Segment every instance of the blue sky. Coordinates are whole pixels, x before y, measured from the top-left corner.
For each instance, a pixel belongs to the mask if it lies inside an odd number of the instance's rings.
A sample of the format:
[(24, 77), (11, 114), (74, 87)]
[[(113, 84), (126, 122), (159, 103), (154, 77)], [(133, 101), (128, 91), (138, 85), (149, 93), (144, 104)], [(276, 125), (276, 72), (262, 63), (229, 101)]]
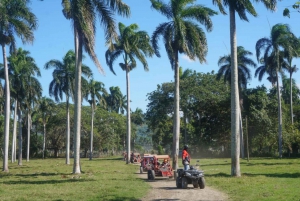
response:
[[(71, 23), (63, 17), (62, 11), (61, 0), (32, 0), (31, 6), (32, 10), (39, 20), (39, 26), (35, 34), (35, 40), (33, 45), (23, 45), (19, 40), (17, 45), (22, 48), (31, 52), (31, 56), (35, 58), (37, 64), (41, 70), (42, 77), (39, 79), (42, 85), (44, 96), (49, 96), (48, 92), (49, 84), (52, 79), (52, 70), (44, 70), (44, 64), (51, 59), (57, 59), (61, 60), (68, 50), (74, 49), (74, 43)], [(270, 36), (270, 28), (277, 23), (285, 23), (290, 25), (291, 29), (296, 36), (300, 37), (300, 14), (295, 11), (291, 12), (291, 18), (283, 17), (282, 14), (284, 8), (288, 7), (292, 10), (291, 6), (296, 0), (285, 0), (278, 3), (277, 11), (272, 13), (265, 9), (264, 5), (253, 3), (259, 16), (255, 18), (248, 15), (250, 22), (241, 21), (237, 15), (237, 43), (253, 53), (253, 60), (256, 61), (255, 52), (255, 43), (261, 38)], [(141, 108), (146, 113), (147, 99), (146, 95), (156, 89), (157, 85), (162, 83), (172, 81), (174, 73), (171, 68), (162, 43), (161, 44), (161, 58), (154, 57), (147, 60), (149, 65), (149, 71), (145, 72), (142, 65), (138, 63), (137, 68), (130, 73), (131, 107), (133, 111), (137, 108)], [(207, 62), (202, 64), (198, 61), (191, 61), (185, 55), (180, 55), (180, 64), (184, 69), (188, 68), (204, 73), (213, 71), (217, 72), (219, 68), (217, 62), (220, 57), (229, 54), (230, 49), (229, 30), (229, 15), (224, 15), (220, 14), (212, 17), (213, 25), (213, 30), (206, 34), (208, 42), (208, 54), (206, 58)], [(87, 55), (83, 62), (93, 70), (95, 80), (103, 82), (107, 90), (112, 86), (119, 86), (123, 94), (126, 95), (126, 81), (125, 72), (121, 70), (117, 61), (114, 68), (117, 75), (111, 73), (105, 61), (105, 52), (107, 48), (104, 43), (104, 34), (99, 22), (97, 24), (96, 46), (95, 51), (102, 66), (105, 72), (105, 75), (100, 74), (94, 64)], [(150, 36), (160, 23), (168, 21), (167, 19), (155, 10), (151, 9), (151, 5), (149, 0), (122, 0), (131, 7), (131, 17), (127, 19), (115, 15), (116, 23), (121, 22), (127, 26), (133, 23), (138, 23), (140, 30), (146, 30)], [(259, 82), (257, 78), (254, 78), (254, 68), (252, 71), (252, 79), (249, 84), (249, 89), (264, 84), (268, 87), (271, 87), (267, 81)], [(211, 4), (212, 0), (198, 0), (197, 3), (211, 8), (217, 11), (217, 7)], [(300, 85), (300, 71), (293, 75), (299, 87)], [(299, 68), (300, 64), (300, 60), (298, 59), (293, 61)], [(3, 63), (1, 57), (0, 62)]]

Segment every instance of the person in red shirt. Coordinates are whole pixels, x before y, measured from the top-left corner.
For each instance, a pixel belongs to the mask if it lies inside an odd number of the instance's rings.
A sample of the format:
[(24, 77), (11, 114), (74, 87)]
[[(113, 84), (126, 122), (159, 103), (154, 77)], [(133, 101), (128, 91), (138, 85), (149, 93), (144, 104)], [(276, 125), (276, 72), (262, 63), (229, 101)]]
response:
[(190, 169), (189, 163), (190, 165), (190, 156), (188, 152), (188, 147), (189, 146), (185, 145), (182, 152), (182, 162), (184, 166), (184, 170), (186, 170)]

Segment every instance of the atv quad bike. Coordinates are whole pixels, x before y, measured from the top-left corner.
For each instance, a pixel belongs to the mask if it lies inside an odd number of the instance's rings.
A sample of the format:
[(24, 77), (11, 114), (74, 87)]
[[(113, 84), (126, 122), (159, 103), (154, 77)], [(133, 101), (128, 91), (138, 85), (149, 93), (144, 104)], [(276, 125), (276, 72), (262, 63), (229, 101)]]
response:
[(193, 184), (194, 188), (198, 188), (203, 189), (205, 188), (205, 184), (204, 173), (205, 172), (195, 169), (192, 165), (189, 170), (177, 169), (177, 173), (176, 184), (177, 188), (181, 188), (186, 189), (188, 185), (189, 184)]

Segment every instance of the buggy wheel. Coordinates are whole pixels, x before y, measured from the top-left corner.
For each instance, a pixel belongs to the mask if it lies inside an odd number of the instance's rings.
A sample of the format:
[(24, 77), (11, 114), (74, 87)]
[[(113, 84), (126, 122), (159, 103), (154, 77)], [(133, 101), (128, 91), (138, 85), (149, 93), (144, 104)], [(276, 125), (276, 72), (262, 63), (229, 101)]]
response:
[(142, 175), (143, 171), (143, 167), (140, 167), (140, 172)]
[(199, 187), (198, 180), (194, 180), (192, 181), (193, 185), (194, 188), (198, 188)]
[(156, 171), (152, 170), (151, 169), (153, 181), (155, 178), (155, 172)]
[(201, 177), (198, 182), (200, 187), (200, 189), (204, 189), (205, 187), (205, 181), (204, 177)]
[(154, 170), (148, 170), (147, 176), (148, 174), (148, 180), (154, 180), (155, 178), (155, 172), (153, 175)]
[(182, 177), (181, 182), (182, 180), (181, 185), (182, 183), (182, 188), (185, 189), (187, 188), (188, 184), (187, 178), (186, 177)]
[(177, 177), (176, 180), (176, 187), (178, 188), (182, 188), (182, 181), (180, 177)]

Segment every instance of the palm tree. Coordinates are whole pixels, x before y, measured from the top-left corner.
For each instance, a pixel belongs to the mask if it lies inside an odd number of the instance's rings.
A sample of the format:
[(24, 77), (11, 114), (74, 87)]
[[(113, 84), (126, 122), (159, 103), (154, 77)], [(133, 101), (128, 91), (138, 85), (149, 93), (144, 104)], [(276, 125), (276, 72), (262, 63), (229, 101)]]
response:
[[(240, 115), (239, 106), (238, 78), (238, 70), (237, 51), (236, 28), (236, 22), (235, 13), (237, 13), (242, 20), (249, 21), (246, 14), (247, 12), (256, 17), (257, 14), (250, 0), (212, 0), (213, 4), (217, 4), (221, 13), (225, 14), (224, 6), (229, 8), (230, 20), (230, 33), (231, 55), (231, 90), (231, 175), (239, 177), (241, 176), (240, 168), (239, 155), (240, 151), (239, 136), (240, 127), (239, 129), (239, 113)], [(277, 2), (276, 0), (269, 1), (263, 0), (256, 0), (256, 2), (263, 2), (267, 9), (275, 10)]]
[[(44, 67), (46, 69), (54, 68), (52, 75), (54, 79), (50, 82), (49, 89), (49, 93), (50, 97), (54, 96), (56, 102), (63, 101), (63, 93), (66, 97), (66, 113), (67, 117), (66, 128), (66, 164), (70, 164), (70, 122), (69, 105), (69, 101), (70, 97), (74, 97), (75, 74), (76, 68), (75, 63), (76, 59), (74, 50), (69, 50), (63, 58), (62, 61), (56, 60), (54, 59), (47, 62)], [(83, 64), (82, 67), (82, 74), (87, 77), (92, 76), (92, 72), (90, 68)]]
[[(136, 58), (144, 65), (144, 70), (148, 71), (148, 64), (145, 57), (150, 56), (150, 57), (155, 53), (151, 46), (150, 42), (150, 38), (145, 31), (138, 31), (138, 24), (132, 24), (126, 27), (123, 23), (119, 23), (119, 32), (120, 34), (117, 42), (113, 44), (113, 49), (108, 49), (105, 54), (106, 58), (106, 62), (112, 72), (115, 74), (113, 67), (113, 63), (117, 60), (119, 56), (123, 55), (123, 63), (119, 64), (122, 70), (126, 71), (127, 105), (127, 153), (131, 153), (130, 145), (131, 137), (131, 128), (130, 107), (130, 87), (129, 72), (137, 66), (135, 58)], [(126, 163), (129, 165), (130, 161), (128, 156)]]
[(279, 81), (279, 77), (278, 72), (282, 71), (282, 63), (280, 59), (281, 58), (280, 53), (281, 55), (280, 48), (287, 49), (287, 48), (291, 49), (294, 47), (293, 42), (295, 37), (287, 24), (277, 24), (272, 27), (271, 32), (270, 38), (262, 38), (257, 41), (256, 46), (256, 52), (257, 60), (260, 61), (262, 51), (264, 51), (263, 56), (267, 71), (271, 71), (276, 73), (277, 92), (278, 104), (278, 143), (279, 157), (282, 158), (282, 118), (281, 99)]
[[(11, 92), (12, 96), (15, 100), (15, 106), (13, 107), (17, 108), (18, 117), (19, 121), (19, 155), (18, 164), (22, 166), (22, 126), (21, 121), (22, 117), (21, 114), (22, 110), (27, 110), (27, 122), (30, 122), (31, 116), (31, 111), (32, 103), (37, 101), (41, 95), (42, 89), (41, 85), (35, 76), (39, 76), (41, 75), (38, 67), (37, 67), (33, 58), (29, 56), (29, 51), (23, 50), (20, 47), (17, 51), (8, 58), (9, 63), (8, 70), (10, 79), (11, 87)], [(30, 123), (27, 123), (28, 127), (27, 146), (27, 160), (29, 160), (30, 132)], [(14, 143), (15, 145), (16, 123), (16, 117), (15, 115), (14, 120), (13, 145), (13, 149), (15, 149)], [(14, 154), (14, 150), (12, 153)], [(15, 108), (15, 114), (16, 110)]]
[(46, 125), (50, 116), (51, 116), (53, 109), (53, 108), (55, 105), (54, 101), (51, 99), (44, 96), (40, 101), (38, 107), (39, 111), (42, 115), (43, 127), (43, 152), (42, 157), (44, 160), (45, 156), (45, 148), (46, 142), (45, 144), (46, 138)]
[(76, 57), (76, 65), (75, 88), (75, 98), (74, 102), (75, 107), (74, 118), (74, 158), (73, 173), (77, 174), (81, 173), (80, 166), (80, 135), (81, 127), (80, 129), (81, 121), (81, 74), (82, 56), (83, 46), (86, 51), (94, 62), (100, 71), (100, 72), (104, 72), (98, 60), (94, 51), (95, 41), (95, 33), (97, 16), (97, 13), (100, 17), (101, 24), (104, 25), (104, 33), (106, 33), (106, 44), (111, 44), (113, 39), (117, 39), (117, 35), (115, 29), (115, 23), (112, 11), (116, 11), (120, 14), (125, 16), (129, 16), (130, 12), (129, 7), (120, 0), (79, 0), (75, 1), (67, 0), (62, 0), (63, 9), (63, 13), (66, 18), (71, 20), (74, 28), (75, 53)]
[(109, 88), (110, 93), (106, 95), (104, 95), (107, 105), (107, 110), (110, 112), (114, 112), (124, 114), (124, 109), (126, 106), (124, 99), (126, 99), (126, 96), (123, 96), (123, 95), (119, 87), (118, 86), (116, 87), (113, 86)]
[[(91, 79), (88, 84), (88, 85), (85, 97), (88, 102), (90, 103), (92, 111), (91, 118), (91, 124), (90, 143), (90, 153), (89, 160), (92, 160), (93, 154), (93, 131), (94, 115), (97, 105), (97, 101), (99, 105), (106, 105), (106, 102), (104, 98), (104, 94), (107, 94), (107, 92), (103, 83), (101, 82), (96, 81), (92, 79)], [(88, 100), (88, 98), (90, 95), (90, 100)]]
[(293, 43), (295, 46), (295, 51), (293, 47), (287, 47), (285, 50), (284, 54), (287, 61), (287, 65), (285, 69), (289, 72), (290, 78), (290, 108), (291, 122), (293, 125), (293, 110), (292, 87), (292, 75), (298, 71), (298, 67), (297, 69), (296, 65), (292, 66), (292, 62), (293, 58), (298, 57), (300, 56), (300, 39), (295, 39), (295, 42)]
[[(242, 46), (238, 46), (237, 49), (238, 74), (238, 86), (240, 94), (242, 90), (247, 88), (248, 81), (251, 80), (251, 73), (249, 67), (250, 66), (256, 68), (257, 65), (255, 63), (252, 59), (247, 56), (252, 56), (252, 54), (250, 51), (246, 50)], [(231, 84), (231, 55), (225, 55), (219, 59), (218, 64), (220, 68), (217, 74), (217, 80), (220, 80), (223, 75), (224, 83), (229, 82), (227, 83)], [(240, 101), (240, 112), (239, 116), (240, 134), (240, 145), (242, 158), (244, 158), (244, 147), (243, 138), (242, 117), (241, 113), (242, 105), (242, 101)]]
[(173, 167), (176, 171), (178, 167), (179, 139), (180, 129), (179, 100), (179, 61), (178, 57), (179, 53), (185, 53), (191, 60), (199, 59), (200, 63), (205, 62), (205, 57), (207, 53), (207, 43), (204, 31), (199, 27), (198, 23), (203, 24), (208, 31), (211, 31), (212, 27), (212, 22), (210, 17), (215, 15), (218, 13), (210, 9), (200, 5), (195, 5), (193, 0), (171, 0), (168, 5), (160, 0), (151, 0), (152, 7), (158, 11), (170, 21), (162, 23), (157, 27), (152, 36), (152, 44), (157, 56), (160, 57), (158, 42), (160, 36), (162, 36), (164, 40), (164, 44), (171, 64), (171, 66), (174, 71), (175, 88), (174, 99), (173, 148), (172, 156), (173, 160)]
[(2, 49), (4, 66), (5, 82), (5, 112), (4, 135), (4, 143), (3, 166), (3, 171), (8, 172), (8, 157), (9, 135), (9, 130), (10, 108), (10, 87), (9, 80), (7, 59), (6, 52), (6, 45), (11, 45), (12, 49), (15, 49), (15, 44), (16, 40), (14, 34), (20, 37), (23, 43), (29, 42), (33, 42), (34, 37), (33, 32), (37, 27), (37, 20), (34, 14), (30, 10), (28, 6), (29, 0), (2, 0), (0, 6), (0, 42)]
[[(240, 91), (247, 88), (247, 83), (248, 85), (249, 80), (251, 80), (251, 72), (249, 68), (250, 66), (256, 68), (256, 63), (250, 58), (248, 57), (253, 55), (250, 51), (246, 50), (242, 46), (238, 46), (237, 48), (237, 52), (238, 72), (238, 85), (239, 91)], [(220, 80), (223, 76), (224, 82), (229, 82), (227, 83), (231, 84), (231, 56), (230, 54), (222, 57), (218, 60), (218, 64), (220, 68), (218, 71), (217, 76), (217, 80)]]

